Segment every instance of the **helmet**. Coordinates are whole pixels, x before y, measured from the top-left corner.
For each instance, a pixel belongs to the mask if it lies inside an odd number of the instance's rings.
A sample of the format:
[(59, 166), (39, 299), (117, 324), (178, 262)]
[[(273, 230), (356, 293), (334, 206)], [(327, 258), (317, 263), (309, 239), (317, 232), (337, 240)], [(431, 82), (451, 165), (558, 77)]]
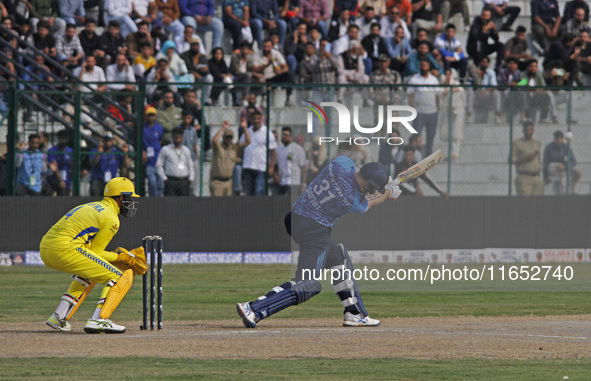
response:
[(120, 214), (126, 217), (132, 218), (137, 212), (137, 201), (132, 201), (132, 197), (140, 198), (140, 196), (136, 194), (133, 183), (128, 179), (124, 177), (117, 177), (110, 180), (106, 185), (104, 191), (104, 197), (113, 197), (122, 196), (122, 202)]
[(376, 162), (372, 162), (361, 166), (360, 173), (364, 179), (365, 179), (369, 182), (373, 189), (365, 189), (369, 193), (374, 193), (376, 188), (381, 194), (385, 194), (385, 187), (389, 180), (388, 172), (385, 166), (380, 163)]

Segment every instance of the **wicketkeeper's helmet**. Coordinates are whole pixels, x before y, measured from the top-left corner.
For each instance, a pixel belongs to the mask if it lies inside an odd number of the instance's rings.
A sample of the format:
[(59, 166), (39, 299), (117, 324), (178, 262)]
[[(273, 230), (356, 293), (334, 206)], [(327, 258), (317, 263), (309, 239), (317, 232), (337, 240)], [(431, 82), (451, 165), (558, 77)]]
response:
[(122, 196), (122, 206), (120, 212), (124, 217), (133, 217), (137, 211), (137, 201), (132, 201), (132, 197), (140, 198), (140, 196), (135, 193), (135, 189), (133, 183), (128, 179), (124, 177), (117, 177), (110, 180), (106, 185), (104, 191), (104, 196), (109, 197), (113, 197)]

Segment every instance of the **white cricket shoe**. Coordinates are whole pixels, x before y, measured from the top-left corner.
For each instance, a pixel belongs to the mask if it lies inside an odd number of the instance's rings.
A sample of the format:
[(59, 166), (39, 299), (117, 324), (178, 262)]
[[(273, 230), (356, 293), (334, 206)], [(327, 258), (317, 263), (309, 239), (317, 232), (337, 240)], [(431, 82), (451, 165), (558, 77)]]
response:
[(243, 321), (243, 324), (248, 328), (256, 328), (256, 323), (261, 320), (258, 317), (251, 308), (249, 302), (245, 302), (243, 303), (237, 303), (236, 305), (237, 311)]
[(62, 331), (71, 331), (71, 325), (65, 320), (60, 319), (58, 315), (54, 312), (52, 315), (46, 322), (47, 325), (57, 330)]
[(86, 324), (84, 328), (84, 332), (91, 334), (100, 333), (104, 332), (105, 333), (123, 333), (126, 331), (126, 327), (114, 323), (108, 319), (99, 319), (95, 320), (93, 319), (89, 319)]
[(368, 327), (377, 326), (382, 322), (376, 319), (373, 319), (368, 316), (362, 316), (361, 314), (355, 315), (347, 311), (344, 316), (343, 326), (354, 327), (362, 327), (360, 326)]

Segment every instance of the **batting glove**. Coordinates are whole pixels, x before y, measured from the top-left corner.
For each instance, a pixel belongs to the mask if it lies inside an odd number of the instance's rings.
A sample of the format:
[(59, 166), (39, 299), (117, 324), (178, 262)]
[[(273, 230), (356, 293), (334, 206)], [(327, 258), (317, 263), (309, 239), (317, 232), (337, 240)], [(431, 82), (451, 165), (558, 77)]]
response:
[(385, 187), (386, 191), (390, 190), (390, 194), (389, 196), (392, 200), (396, 200), (400, 195), (402, 192), (399, 186), (388, 183)]

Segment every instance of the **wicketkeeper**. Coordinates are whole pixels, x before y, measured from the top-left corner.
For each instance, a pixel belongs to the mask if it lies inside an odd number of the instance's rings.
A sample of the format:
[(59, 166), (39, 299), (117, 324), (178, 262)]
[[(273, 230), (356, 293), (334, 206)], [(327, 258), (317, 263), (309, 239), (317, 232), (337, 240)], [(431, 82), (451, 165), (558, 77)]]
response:
[(80, 205), (71, 210), (56, 223), (44, 236), (40, 245), (40, 252), (43, 262), (50, 268), (72, 274), (73, 281), (52, 315), (45, 323), (53, 328), (62, 331), (70, 331), (71, 327), (68, 322), (96, 282), (104, 285), (93, 316), (88, 320), (84, 328), (86, 333), (124, 333), (126, 328), (108, 319), (131, 287), (134, 275), (144, 274), (147, 269), (145, 253), (142, 247), (129, 251), (120, 247), (113, 252), (104, 250), (119, 229), (120, 222), (118, 214), (131, 218), (136, 214), (138, 202), (133, 199), (139, 197), (135, 192), (133, 183), (128, 178), (118, 177), (110, 180), (105, 187), (103, 200)]
[[(321, 270), (327, 268), (339, 270), (341, 275), (340, 279), (333, 283), (334, 289), (344, 308), (344, 326), (376, 326), (380, 324), (379, 320), (370, 318), (365, 308), (355, 279), (351, 275), (354, 269), (347, 251), (342, 244), (335, 244), (331, 238), (332, 227), (339, 218), (349, 212), (362, 213), (390, 198), (394, 200), (401, 194), (400, 189), (388, 175), (387, 169), (381, 164), (373, 162), (362, 166), (358, 172), (351, 158), (339, 156), (327, 166), (321, 172), (309, 185), (304, 193), (296, 202), (291, 212), (286, 215), (285, 220), (287, 231), (300, 247), (297, 271), (293, 279), (274, 288), (270, 292), (254, 301), (237, 304), (237, 310), (247, 328), (255, 328), (258, 322), (288, 307), (299, 304), (318, 294), (321, 290), (319, 279)], [(369, 201), (365, 196), (376, 194), (376, 189), (380, 196)]]

